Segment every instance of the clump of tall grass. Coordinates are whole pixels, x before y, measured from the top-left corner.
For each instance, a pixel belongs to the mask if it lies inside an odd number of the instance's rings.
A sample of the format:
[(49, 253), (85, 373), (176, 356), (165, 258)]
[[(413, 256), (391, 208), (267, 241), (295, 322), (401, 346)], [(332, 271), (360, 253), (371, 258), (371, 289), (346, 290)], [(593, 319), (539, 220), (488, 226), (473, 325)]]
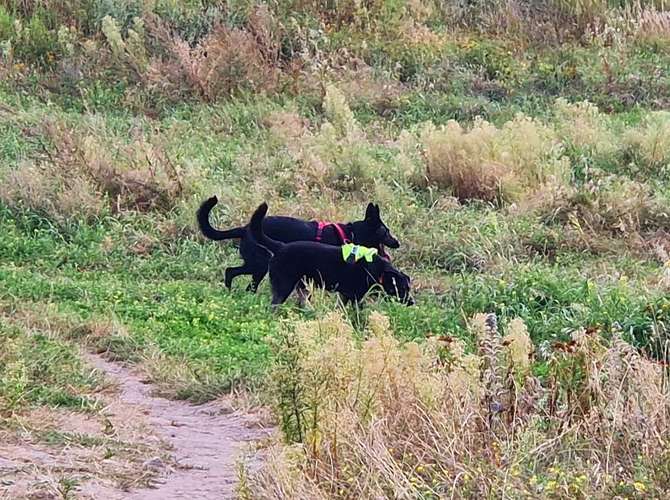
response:
[(372, 153), (372, 146), (349, 106), (344, 94), (335, 85), (327, 85), (323, 101), (325, 120), (315, 133), (307, 131), (298, 139), (288, 136), (278, 126), (277, 131), (286, 137), (286, 147), (298, 165), (294, 173), (294, 183), (306, 189), (317, 188), (323, 192), (330, 190), (347, 192), (358, 191), (372, 186), (375, 178), (380, 172), (380, 167)]
[(423, 155), (423, 169), (414, 175), (414, 182), (421, 186), (433, 186), (450, 190), (461, 200), (482, 200), (491, 202), (512, 201), (519, 198), (522, 194), (536, 191), (549, 184), (561, 184), (565, 182), (569, 169), (569, 163), (563, 156), (562, 146), (554, 130), (534, 119), (519, 114), (500, 128), (482, 119), (477, 119), (469, 131), (453, 120), (443, 126), (437, 127), (431, 123), (423, 124), (418, 131), (418, 143)]
[(590, 153), (596, 155), (609, 155), (618, 149), (617, 140), (611, 130), (607, 117), (593, 104), (586, 101), (575, 103), (569, 103), (565, 98), (558, 98), (554, 105), (557, 132), (561, 140), (571, 147), (585, 149)]
[[(272, 391), (286, 444), (278, 443), (271, 449), (267, 465), (248, 483), (254, 495), (262, 497), (319, 498), (442, 497), (559, 495), (584, 497), (622, 494), (631, 489), (661, 496), (668, 493), (667, 468), (670, 399), (665, 368), (640, 354), (617, 333), (609, 342), (592, 330), (575, 330), (570, 341), (542, 347), (538, 362), (525, 325), (518, 319), (500, 327), (493, 315), (477, 315), (469, 323), (476, 342), (473, 350), (455, 337), (431, 337), (426, 343), (402, 342), (394, 336), (385, 315), (371, 313), (363, 341), (356, 338), (350, 325), (335, 312), (319, 319), (293, 322), (277, 341)], [(540, 367), (546, 375), (540, 380), (532, 374)]]
[(653, 169), (666, 169), (670, 168), (670, 112), (664, 111), (650, 112), (638, 127), (628, 130), (624, 137), (624, 141), (634, 159), (640, 160)]
[(194, 172), (185, 178), (178, 166), (174, 164), (166, 152), (160, 137), (139, 137), (129, 145), (114, 143), (110, 144), (99, 131), (87, 131), (71, 128), (62, 119), (52, 119), (26, 130), (41, 147), (40, 153), (5, 173), (0, 186), (0, 199), (10, 207), (32, 209), (61, 222), (70, 219), (85, 219), (100, 215), (107, 211), (114, 213), (130, 211), (170, 211), (191, 191)]

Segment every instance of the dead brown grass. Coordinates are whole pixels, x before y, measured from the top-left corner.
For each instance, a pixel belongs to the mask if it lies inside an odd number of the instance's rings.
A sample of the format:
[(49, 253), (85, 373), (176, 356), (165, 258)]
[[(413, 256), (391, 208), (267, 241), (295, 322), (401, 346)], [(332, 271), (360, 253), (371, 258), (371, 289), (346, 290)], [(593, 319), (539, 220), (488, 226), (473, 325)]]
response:
[[(266, 467), (249, 484), (254, 496), (265, 498), (394, 498), (490, 496), (580, 498), (607, 496), (634, 491), (663, 496), (668, 493), (664, 464), (668, 454), (670, 400), (664, 368), (640, 354), (618, 336), (606, 343), (596, 331), (576, 330), (570, 342), (540, 348), (549, 370), (544, 385), (531, 374), (536, 354), (523, 322), (516, 320), (505, 326), (502, 336), (493, 315), (479, 315), (471, 320), (471, 330), (477, 341), (475, 352), (469, 354), (462, 342), (450, 337), (434, 337), (424, 345), (400, 341), (390, 332), (388, 319), (374, 312), (370, 317), (366, 340), (359, 344), (353, 337), (351, 327), (333, 312), (320, 320), (298, 322), (280, 341), (273, 381), (285, 438), (296, 444), (276, 444)], [(642, 480), (636, 473), (636, 467), (645, 467), (649, 474)]]
[(274, 20), (266, 6), (259, 6), (253, 13), (250, 19), (248, 29), (231, 28), (224, 25), (217, 26), (203, 41), (193, 48), (186, 42), (171, 32), (156, 19), (151, 20), (152, 31), (160, 40), (167, 52), (166, 57), (154, 57), (147, 70), (147, 85), (161, 94), (178, 100), (193, 94), (208, 102), (243, 91), (270, 92), (276, 88), (279, 82), (280, 71), (278, 66), (279, 48)]

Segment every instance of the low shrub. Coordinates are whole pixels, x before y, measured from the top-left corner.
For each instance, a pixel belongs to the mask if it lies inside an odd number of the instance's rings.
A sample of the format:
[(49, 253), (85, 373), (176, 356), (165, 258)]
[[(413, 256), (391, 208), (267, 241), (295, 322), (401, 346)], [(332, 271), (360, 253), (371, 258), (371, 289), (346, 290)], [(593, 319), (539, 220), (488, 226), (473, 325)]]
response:
[(88, 20), (91, 25), (92, 32), (104, 31), (104, 24), (110, 20), (118, 27), (123, 35), (127, 35), (128, 33), (143, 15), (145, 10), (144, 3), (140, 0), (94, 0), (90, 3)]
[(0, 6), (0, 37), (4, 46), (4, 52), (10, 52), (15, 59), (22, 62), (44, 66), (51, 65), (60, 53), (57, 32), (46, 25), (44, 17), (40, 13), (36, 13), (28, 18), (18, 18), (11, 15), (4, 7)]

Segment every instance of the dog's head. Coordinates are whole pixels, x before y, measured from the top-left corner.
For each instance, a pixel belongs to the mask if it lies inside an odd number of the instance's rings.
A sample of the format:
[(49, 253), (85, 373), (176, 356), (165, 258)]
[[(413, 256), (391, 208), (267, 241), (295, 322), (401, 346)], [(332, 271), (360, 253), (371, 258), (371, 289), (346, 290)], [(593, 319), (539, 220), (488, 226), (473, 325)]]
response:
[(407, 305), (414, 305), (414, 301), (411, 295), (411, 278), (406, 274), (398, 270), (387, 261), (384, 263), (384, 269), (380, 281), (380, 283), (388, 295), (396, 297), (401, 302)]
[(396, 250), (400, 245), (398, 241), (391, 233), (389, 229), (381, 219), (379, 206), (371, 203), (369, 203), (367, 207), (364, 220), (354, 224), (354, 243), (368, 247), (377, 248), (381, 257), (388, 257), (385, 251), (384, 247), (388, 247)]

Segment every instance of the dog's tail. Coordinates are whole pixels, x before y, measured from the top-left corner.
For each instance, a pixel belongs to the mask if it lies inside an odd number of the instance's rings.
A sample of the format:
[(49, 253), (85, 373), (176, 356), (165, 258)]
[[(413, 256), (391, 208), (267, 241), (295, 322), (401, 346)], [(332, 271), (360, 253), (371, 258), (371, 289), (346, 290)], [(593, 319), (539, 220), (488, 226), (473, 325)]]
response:
[(245, 231), (245, 227), (239, 227), (224, 231), (215, 229), (209, 222), (209, 215), (213, 207), (217, 204), (218, 200), (216, 196), (213, 196), (202, 203), (197, 212), (197, 219), (201, 232), (208, 238), (214, 240), (221, 240), (244, 237)]
[(264, 201), (256, 210), (252, 216), (249, 226), (248, 226), (252, 237), (257, 244), (265, 248), (269, 251), (274, 254), (284, 246), (284, 243), (269, 238), (263, 231), (263, 219), (264, 219), (268, 209), (268, 205)]

